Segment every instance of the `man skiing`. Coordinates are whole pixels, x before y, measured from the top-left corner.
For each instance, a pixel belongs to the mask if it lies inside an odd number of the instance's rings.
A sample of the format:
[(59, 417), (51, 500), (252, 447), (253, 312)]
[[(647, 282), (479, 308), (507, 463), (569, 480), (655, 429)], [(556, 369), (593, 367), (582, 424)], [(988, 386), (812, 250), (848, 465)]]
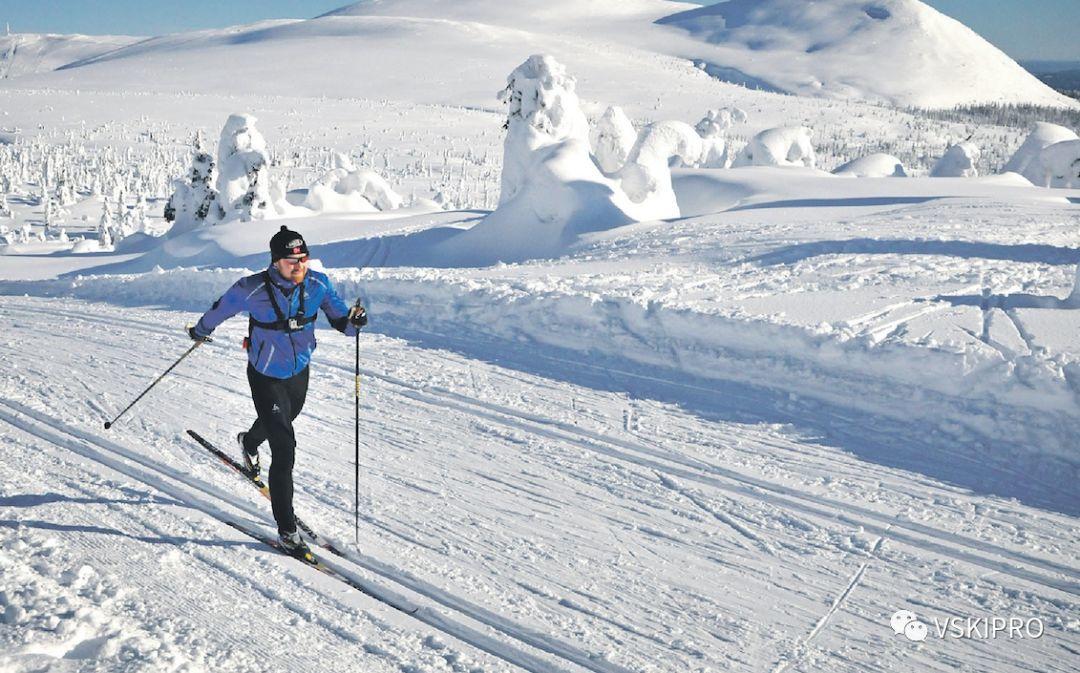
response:
[(351, 308), (339, 297), (325, 274), (308, 269), (308, 246), (301, 235), (282, 226), (270, 240), (271, 264), (266, 270), (239, 280), (204, 313), (196, 324), (188, 328), (188, 334), (194, 341), (205, 341), (222, 322), (242, 311), (249, 313), (249, 335), (244, 344), (248, 352), (247, 376), (257, 417), (248, 431), (239, 433), (237, 438), (245, 466), (252, 475), (258, 476), (260, 469), (258, 447), (265, 441), (269, 442), (272, 458), (269, 470), (269, 486), (273, 511), (282, 547), (291, 554), (312, 562), (315, 558), (297, 531), (293, 505), (293, 471), (296, 442), (292, 423), (302, 410), (308, 387), (310, 358), (316, 346), (314, 323), (321, 308), (331, 325), (348, 336), (354, 336), (367, 322), (366, 312), (358, 302)]

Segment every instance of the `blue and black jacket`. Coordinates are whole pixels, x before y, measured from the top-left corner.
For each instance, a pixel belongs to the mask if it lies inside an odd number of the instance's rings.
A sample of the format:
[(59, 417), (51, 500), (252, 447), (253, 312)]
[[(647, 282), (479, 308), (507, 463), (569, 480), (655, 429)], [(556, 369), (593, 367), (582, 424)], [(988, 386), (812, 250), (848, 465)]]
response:
[(248, 359), (251, 366), (262, 375), (282, 379), (290, 378), (306, 369), (316, 347), (315, 320), (320, 309), (327, 315), (331, 325), (348, 336), (354, 336), (358, 329), (347, 321), (349, 307), (338, 295), (325, 274), (312, 270), (308, 271), (303, 282), (298, 284), (286, 279), (272, 265), (266, 271), (239, 279), (201, 318), (193, 329), (198, 336), (207, 337), (224, 321), (242, 311), (249, 313)]

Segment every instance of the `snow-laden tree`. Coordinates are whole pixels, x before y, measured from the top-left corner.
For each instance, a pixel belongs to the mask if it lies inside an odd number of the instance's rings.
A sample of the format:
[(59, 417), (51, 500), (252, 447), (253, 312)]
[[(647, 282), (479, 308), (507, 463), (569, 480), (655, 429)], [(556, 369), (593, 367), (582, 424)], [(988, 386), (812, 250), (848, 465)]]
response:
[(637, 207), (633, 212), (638, 219), (659, 219), (679, 216), (680, 212), (672, 185), (670, 166), (674, 158), (688, 164), (695, 163), (702, 155), (702, 140), (692, 126), (680, 121), (663, 121), (650, 124), (642, 130), (625, 164), (616, 176), (625, 194)]
[(370, 212), (394, 210), (401, 207), (403, 199), (384, 179), (373, 170), (356, 168), (348, 157), (336, 152), (334, 159), (334, 168), (323, 175), (310, 187), (303, 206), (322, 212)]
[[(702, 139), (702, 153), (697, 165), (707, 168), (726, 168), (730, 165), (733, 158), (730, 151), (730, 146), (725, 137), (724, 132), (734, 124), (734, 116), (731, 110), (725, 108), (708, 110), (705, 115), (695, 126), (695, 130)], [(740, 114), (740, 118), (745, 122), (746, 114), (736, 108)]]
[(109, 205), (108, 198), (103, 201), (102, 211), (97, 228), (99, 246), (102, 248), (111, 248), (114, 243), (114, 233), (116, 230), (116, 225), (113, 214)]
[(950, 146), (942, 157), (937, 161), (930, 174), (931, 177), (977, 177), (978, 173), (976, 164), (980, 156), (980, 149), (973, 143), (965, 141)]
[(498, 95), (499, 99), (507, 104), (506, 138), (504, 142), (504, 156), (499, 203), (504, 204), (514, 198), (525, 185), (535, 157), (534, 153), (542, 148), (570, 141), (583, 143), (588, 152), (588, 124), (575, 92), (576, 80), (567, 73), (564, 66), (548, 55), (532, 55), (508, 76), (507, 85)]
[(1030, 133), (1006, 164), (1002, 167), (1002, 172), (1015, 172), (1022, 175), (1034, 184), (1041, 184), (1045, 178), (1045, 172), (1039, 161), (1039, 156), (1043, 149), (1059, 142), (1078, 139), (1077, 134), (1070, 129), (1059, 125), (1043, 122), (1039, 122), (1034, 125)]
[(798, 126), (768, 129), (757, 134), (750, 141), (739, 153), (732, 162), (732, 168), (751, 166), (803, 166), (811, 168), (816, 167), (816, 156), (811, 140), (811, 131), (806, 127)]
[(614, 181), (604, 176), (590, 153), (588, 125), (575, 92), (575, 81), (555, 59), (546, 55), (533, 55), (515, 69), (507, 79), (507, 87), (497, 95), (508, 105), (501, 189), (498, 207), (477, 225), (432, 248), (433, 263), (488, 264), (498, 261), (513, 261), (557, 253), (584, 232), (627, 224), (636, 219), (627, 212), (635, 207)]
[(609, 106), (592, 129), (590, 137), (595, 158), (601, 170), (606, 174), (612, 174), (619, 170), (624, 164), (637, 139), (637, 134), (632, 123), (620, 106)]
[(215, 165), (212, 155), (203, 149), (204, 141), (200, 132), (194, 139), (190, 168), (185, 179), (178, 179), (173, 182), (173, 192), (165, 206), (164, 213), (165, 220), (174, 223), (168, 233), (170, 237), (185, 233), (205, 224), (218, 220), (221, 214), (217, 199), (218, 193), (213, 184), (215, 176)]
[(271, 205), (270, 189), (269, 160), (265, 139), (255, 127), (256, 117), (246, 114), (232, 114), (228, 119), (221, 133), (218, 147), (217, 180), (218, 201), (222, 210), (222, 219), (226, 221), (238, 219), (244, 221), (273, 217), (274, 211)]
[(1038, 169), (1037, 180), (1031, 181), (1038, 186), (1060, 188), (1080, 188), (1080, 139), (1073, 139), (1055, 143), (1043, 148), (1039, 153), (1033, 168)]

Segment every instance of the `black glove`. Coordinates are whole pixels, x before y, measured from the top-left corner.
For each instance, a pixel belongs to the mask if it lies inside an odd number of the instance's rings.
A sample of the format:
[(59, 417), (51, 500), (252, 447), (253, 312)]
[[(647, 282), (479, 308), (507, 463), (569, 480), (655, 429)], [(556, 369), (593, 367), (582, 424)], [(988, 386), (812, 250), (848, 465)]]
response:
[(188, 335), (193, 341), (198, 342), (210, 342), (212, 339), (208, 336), (202, 336), (196, 333), (194, 326), (187, 326), (186, 331)]
[(349, 323), (358, 328), (363, 328), (368, 322), (365, 308), (358, 303), (351, 308), (347, 316)]

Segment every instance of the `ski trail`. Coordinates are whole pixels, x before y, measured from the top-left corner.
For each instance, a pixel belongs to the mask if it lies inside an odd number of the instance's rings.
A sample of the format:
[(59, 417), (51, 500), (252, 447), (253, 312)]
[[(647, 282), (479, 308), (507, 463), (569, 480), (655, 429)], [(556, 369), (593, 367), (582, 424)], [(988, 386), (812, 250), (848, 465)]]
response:
[[(139, 469), (109, 457), (88, 446), (93, 444), (104, 450), (120, 455), (149, 469), (159, 471), (178, 482), (201, 491), (257, 517), (264, 513), (248, 504), (240, 505), (232, 500), (232, 494), (227, 494), (207, 484), (191, 484), (189, 478), (132, 454), (113, 442), (96, 438), (92, 435), (15, 402), (0, 399), (0, 403), (17, 414), (0, 409), (0, 418), (23, 431), (95, 461), (145, 485), (155, 488), (219, 520), (228, 522), (228, 515), (189, 492), (156, 479)], [(492, 628), (496, 631), (551, 655), (597, 673), (630, 673), (629, 669), (598, 659), (559, 640), (513, 623), (485, 609), (441, 592), (425, 582), (371, 558), (364, 558), (346, 551), (345, 558), (349, 561)], [(511, 647), (426, 607), (422, 607), (411, 617), (490, 654), (534, 673), (564, 670), (521, 650)], [(361, 584), (371, 584), (329, 558), (322, 558), (329, 566)], [(401, 603), (410, 602), (406, 597), (383, 587), (374, 586), (372, 590)], [(327, 537), (328, 541), (341, 548), (339, 541)]]
[[(792, 665), (798, 662), (804, 654), (811, 641), (826, 627), (833, 616), (852, 592), (859, 584), (870, 562), (864, 561), (851, 577), (842, 592), (834, 599), (829, 608), (820, 618), (806, 637), (795, 647), (793, 652), (788, 657), (784, 658), (772, 669), (772, 673), (781, 673)], [(871, 557), (875, 557), (881, 548), (885, 539), (884, 535), (876, 540), (870, 552)]]
[[(726, 525), (744, 538), (752, 542), (760, 549), (770, 555), (775, 555), (775, 550), (759, 536), (725, 513), (709, 506), (687, 489), (683, 488), (677, 481), (656, 471), (657, 479), (664, 487), (680, 495), (692, 503), (698, 508)], [(736, 538), (735, 541), (745, 548), (749, 548)]]
[[(782, 510), (797, 511), (823, 521), (840, 521), (881, 535), (888, 525), (893, 527), (892, 540), (978, 565), (991, 570), (1076, 595), (1080, 593), (1080, 580), (1074, 579), (1074, 569), (1049, 561), (911, 521), (903, 521), (866, 508), (806, 492), (711, 464), (657, 450), (628, 437), (615, 437), (530, 412), (483, 400), (477, 400), (450, 390), (429, 388), (361, 366), (361, 374), (394, 386), (411, 399), (441, 408), (453, 408), (472, 415), (549, 438), (574, 443), (604, 455), (631, 463), (674, 478), (681, 478), (754, 500), (766, 502)], [(320, 361), (319, 366), (353, 377), (353, 367), (330, 361)], [(148, 331), (175, 336), (175, 331), (162, 328), (160, 324), (142, 321)], [(78, 318), (115, 326), (123, 321), (81, 314)], [(998, 556), (1020, 565), (1011, 565), (984, 557), (980, 553)], [(1028, 569), (1027, 564), (1063, 578), (1051, 578)], [(54, 312), (33, 308), (34, 312), (54, 316)], [(210, 348), (227, 348), (215, 342)]]

